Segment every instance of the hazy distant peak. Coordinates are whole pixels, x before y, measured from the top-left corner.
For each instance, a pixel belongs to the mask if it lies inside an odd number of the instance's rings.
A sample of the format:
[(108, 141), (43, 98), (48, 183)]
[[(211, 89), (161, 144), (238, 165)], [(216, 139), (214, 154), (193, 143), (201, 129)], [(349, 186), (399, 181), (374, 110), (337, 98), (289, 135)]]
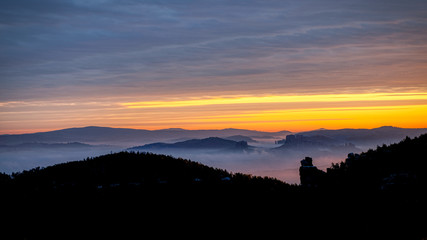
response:
[(87, 126), (83, 127), (76, 127), (63, 129), (55, 130), (57, 131), (66, 130), (70, 130), (85, 129), (112, 129), (111, 127), (107, 127), (95, 126)]
[(161, 130), (172, 131), (188, 131), (186, 129), (180, 128), (166, 128), (168, 129), (163, 129)]
[(88, 126), (84, 127), (81, 128), (110, 128), (108, 127), (94, 126)]
[(382, 126), (377, 128), (372, 128), (375, 129), (400, 129), (402, 128), (391, 126)]

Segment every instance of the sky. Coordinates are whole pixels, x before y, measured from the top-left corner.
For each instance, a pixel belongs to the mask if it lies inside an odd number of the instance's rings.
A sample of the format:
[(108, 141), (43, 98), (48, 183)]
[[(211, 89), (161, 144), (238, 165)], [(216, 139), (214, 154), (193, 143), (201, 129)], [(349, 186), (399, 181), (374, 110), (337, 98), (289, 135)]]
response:
[(288, 1), (284, 0), (179, 0), (138, 1), (134, 0), (1, 0), (0, 5), (0, 134), (25, 133), (94, 125), (99, 126), (153, 129), (173, 128), (204, 129), (242, 128), (267, 131), (303, 131), (321, 128), (372, 128), (384, 125), (415, 128), (427, 128), (427, 0), (311, 0)]

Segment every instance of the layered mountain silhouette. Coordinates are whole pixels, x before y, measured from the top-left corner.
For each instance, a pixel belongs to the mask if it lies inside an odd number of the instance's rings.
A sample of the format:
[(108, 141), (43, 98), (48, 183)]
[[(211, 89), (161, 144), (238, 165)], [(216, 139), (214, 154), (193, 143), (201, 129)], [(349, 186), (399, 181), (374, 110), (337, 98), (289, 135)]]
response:
[[(9, 173), (20, 171), (38, 166), (43, 166), (115, 152), (119, 152), (135, 146), (146, 148), (138, 151), (148, 151), (186, 158), (224, 168), (229, 168), (235, 171), (243, 171), (261, 174), (272, 174), (276, 177), (293, 183), (298, 181), (298, 176), (294, 174), (283, 175), (283, 171), (298, 168), (297, 160), (305, 156), (311, 156), (321, 160), (320, 166), (324, 169), (329, 163), (330, 159), (337, 160), (343, 158), (350, 152), (360, 153), (360, 152), (384, 143), (394, 143), (407, 136), (412, 137), (427, 132), (427, 129), (408, 129), (389, 127), (370, 129), (319, 130), (301, 133), (291, 133), (287, 131), (271, 132), (264, 132), (239, 129), (205, 130), (187, 130), (178, 128), (158, 130), (146, 130), (98, 127), (84, 127), (29, 134), (7, 135), (0, 135), (0, 170)], [(244, 141), (248, 143), (248, 147), (232, 142), (218, 144), (208, 140), (204, 146), (200, 140), (213, 137), (238, 142)], [(285, 141), (293, 135), (297, 141)], [(194, 142), (185, 142), (191, 140)]]
[(311, 239), (315, 237), (324, 237), (328, 239), (424, 239), (427, 235), (426, 224), (427, 204), (427, 134), (412, 139), (408, 137), (396, 144), (384, 145), (359, 154), (352, 153), (340, 163), (333, 163), (326, 172), (315, 168), (316, 160), (306, 156), (301, 162), (300, 172), (302, 185), (290, 185), (272, 178), (247, 175), (214, 168), (193, 161), (148, 153), (122, 152), (88, 159), (28, 170), (10, 175), (0, 173), (0, 188), (4, 209), (3, 216), (7, 221), (3, 234), (15, 234), (13, 238), (42, 238), (68, 236), (75, 234), (93, 234), (92, 238), (111, 236), (111, 231), (117, 230), (122, 239), (126, 233), (139, 236), (175, 229), (174, 235), (201, 236), (190, 228), (224, 234), (237, 234), (245, 236), (262, 233), (264, 237), (283, 235), (300, 239)]
[(219, 137), (223, 138), (227, 137), (240, 136), (266, 138), (271, 138), (283, 136), (290, 133), (289, 131), (271, 132), (265, 132), (249, 130), (239, 129), (207, 130), (189, 130), (173, 128), (172, 129), (154, 130), (127, 129), (123, 128), (114, 128), (90, 126), (81, 128), (72, 128), (47, 132), (33, 133), (29, 134), (7, 135), (0, 135), (0, 145), (11, 145), (32, 142), (55, 143), (59, 143), (78, 142), (90, 144), (120, 144), (123, 146), (135, 145), (139, 143), (150, 143), (162, 141), (174, 141), (178, 139), (198, 139), (212, 137)]
[(27, 134), (5, 135), (0, 135), (0, 145), (14, 145), (26, 143), (67, 143), (78, 142), (88, 144), (106, 144), (128, 146), (134, 146), (141, 143), (146, 144), (156, 142), (175, 142), (192, 139), (200, 139), (212, 137), (217, 137), (237, 141), (253, 142), (255, 138), (272, 139), (276, 139), (285, 138), (286, 135), (293, 134), (302, 135), (306, 137), (318, 138), (317, 142), (344, 143), (363, 144), (372, 143), (379, 144), (395, 142), (407, 136), (414, 137), (427, 132), (427, 129), (413, 129), (390, 127), (383, 127), (371, 129), (359, 129), (319, 130), (297, 133), (292, 133), (288, 131), (270, 132), (265, 132), (241, 129), (205, 130), (188, 130), (176, 128), (159, 130), (148, 130), (119, 128), (97, 127), (92, 127), (74, 128), (45, 132)]

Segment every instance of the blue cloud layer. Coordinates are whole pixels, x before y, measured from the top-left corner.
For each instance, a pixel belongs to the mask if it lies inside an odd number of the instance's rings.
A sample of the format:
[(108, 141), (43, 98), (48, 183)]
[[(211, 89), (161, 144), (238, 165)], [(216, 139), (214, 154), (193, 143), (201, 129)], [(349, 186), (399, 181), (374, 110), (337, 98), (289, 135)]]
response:
[[(314, 1), (189, 1), (124, 1), (102, 0), (97, 1), (19, 0), (3, 0), (0, 4), (0, 100), (5, 101), (30, 98), (62, 97), (68, 95), (87, 96), (87, 89), (103, 89), (97, 92), (92, 90), (89, 97), (105, 94), (182, 94), (187, 93), (233, 91), (244, 93), (254, 91), (301, 91), (309, 89), (323, 91), (327, 88), (375, 87), (427, 87), (426, 82), (419, 79), (426, 71), (418, 66), (427, 63), (427, 2), (423, 0), (397, 1), (336, 1), (330, 0)], [(388, 81), (391, 76), (406, 76), (406, 82)], [(374, 73), (375, 69), (386, 73), (381, 77)]]

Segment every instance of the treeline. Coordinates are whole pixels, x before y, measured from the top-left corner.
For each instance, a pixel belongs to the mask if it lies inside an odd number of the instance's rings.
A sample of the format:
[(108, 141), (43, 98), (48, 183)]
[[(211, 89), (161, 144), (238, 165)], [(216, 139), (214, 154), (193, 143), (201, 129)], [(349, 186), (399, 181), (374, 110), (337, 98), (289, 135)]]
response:
[(392, 144), (388, 146), (384, 145), (360, 154), (349, 154), (346, 160), (342, 162), (334, 164), (327, 170), (323, 184), (324, 187), (335, 188), (349, 189), (353, 190), (357, 189), (365, 191), (402, 191), (423, 192), (427, 187), (427, 133), (418, 137), (411, 139), (408, 137), (398, 143)]
[[(427, 235), (427, 221), (425, 217), (427, 213), (427, 133), (412, 139), (408, 137), (398, 143), (387, 145), (383, 145), (359, 154), (350, 153), (345, 160), (339, 163), (335, 163), (325, 171), (319, 170), (314, 166), (310, 166), (310, 158), (303, 159), (300, 170), (302, 183), (301, 188), (309, 192), (312, 197), (324, 200), (323, 204), (331, 209), (329, 213), (333, 216), (340, 216), (347, 222), (348, 234), (364, 233), (370, 239), (425, 239)], [(346, 226), (342, 226), (336, 231), (343, 231)], [(328, 205), (327, 200), (334, 203)], [(345, 212), (345, 216), (340, 215)]]
[[(297, 188), (273, 178), (255, 176), (239, 173), (233, 173), (188, 160), (144, 152), (121, 152), (72, 162), (64, 163), (42, 168), (37, 168), (9, 175), (0, 174), (0, 191), (3, 209), (3, 217), (8, 220), (3, 234), (9, 233), (5, 239), (64, 239), (69, 235), (74, 239), (81, 239), (83, 235), (90, 239), (109, 238), (115, 234), (116, 239), (130, 238), (129, 234), (143, 236), (162, 233), (171, 229), (192, 227), (186, 235), (194, 235), (191, 231), (221, 224), (219, 230), (236, 225), (235, 221), (242, 222), (255, 223), (253, 216), (276, 209), (285, 193)], [(132, 228), (125, 232), (128, 227)], [(266, 205), (267, 200), (270, 205)]]
[(74, 194), (91, 192), (99, 192), (111, 189), (131, 191), (160, 188), (171, 189), (175, 187), (201, 189), (206, 188), (210, 190), (217, 189), (235, 188), (263, 190), (272, 191), (291, 187), (287, 184), (274, 178), (254, 176), (240, 173), (231, 173), (225, 170), (211, 167), (193, 161), (145, 152), (121, 152), (83, 160), (58, 164), (44, 168), (36, 168), (9, 175), (3, 174), (0, 179), (3, 186), (10, 185), (9, 189), (16, 192), (35, 193), (39, 192), (53, 194), (57, 192), (73, 191)]

